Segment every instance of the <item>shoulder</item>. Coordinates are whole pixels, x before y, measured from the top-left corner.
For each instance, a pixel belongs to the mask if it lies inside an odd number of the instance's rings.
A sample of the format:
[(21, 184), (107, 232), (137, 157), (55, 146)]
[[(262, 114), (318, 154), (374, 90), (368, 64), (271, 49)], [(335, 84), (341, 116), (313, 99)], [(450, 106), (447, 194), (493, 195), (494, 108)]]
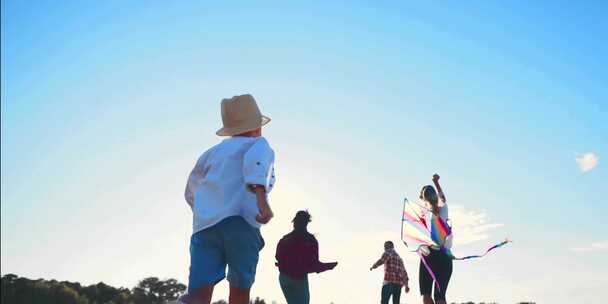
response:
[(274, 152), (266, 138), (260, 136), (260, 137), (256, 138), (253, 143), (249, 151), (255, 151), (253, 152), (263, 153), (274, 154)]
[(388, 253), (388, 254), (391, 258), (396, 259), (401, 259), (398, 253), (394, 250), (393, 250), (389, 252)]
[(244, 158), (258, 161), (262, 161), (269, 164), (274, 162), (274, 152), (266, 139), (262, 137), (256, 138), (248, 149)]
[(313, 234), (309, 233), (308, 232), (305, 236), (305, 239), (311, 243), (316, 244), (314, 245), (318, 245), (318, 242), (316, 238)]
[(201, 165), (205, 163), (217, 148), (217, 147), (219, 144), (208, 149), (201, 154), (197, 161), (197, 165)]
[(286, 242), (286, 237), (288, 236), (284, 236), (278, 241), (277, 246), (281, 246), (282, 245)]
[(397, 260), (402, 262), (402, 260), (401, 256), (397, 253), (395, 251), (395, 255), (394, 255)]
[(298, 234), (297, 234), (293, 231), (286, 234), (282, 237), (280, 241), (286, 242), (290, 242), (298, 239)]
[(201, 157), (201, 159), (203, 158), (207, 158), (211, 157), (215, 154), (220, 153), (226, 149), (226, 147), (231, 143), (227, 140), (229, 139), (224, 139), (205, 151)]
[(278, 241), (277, 246), (277, 250), (279, 250), (279, 248), (286, 249), (284, 248), (289, 247), (289, 243), (291, 243), (289, 234), (284, 236)]

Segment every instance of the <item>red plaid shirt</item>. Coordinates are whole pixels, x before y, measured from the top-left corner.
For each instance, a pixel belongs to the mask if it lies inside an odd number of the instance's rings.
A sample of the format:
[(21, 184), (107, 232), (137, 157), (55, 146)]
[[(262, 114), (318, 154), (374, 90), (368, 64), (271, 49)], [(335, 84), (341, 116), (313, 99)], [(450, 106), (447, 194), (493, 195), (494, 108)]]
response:
[(384, 263), (384, 283), (396, 283), (402, 285), (408, 280), (408, 276), (406, 271), (402, 260), (395, 250), (391, 249), (386, 251), (385, 251), (381, 258), (378, 262)]

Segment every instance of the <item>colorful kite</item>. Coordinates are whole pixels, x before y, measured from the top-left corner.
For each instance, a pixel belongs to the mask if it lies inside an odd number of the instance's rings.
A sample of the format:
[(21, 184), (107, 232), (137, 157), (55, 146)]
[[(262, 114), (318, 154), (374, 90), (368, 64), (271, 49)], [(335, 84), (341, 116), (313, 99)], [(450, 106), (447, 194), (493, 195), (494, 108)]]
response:
[(415, 249), (411, 250), (418, 253), (425, 267), (435, 282), (437, 287), (440, 288), (433, 272), (427, 263), (422, 252), (424, 247), (430, 247), (439, 248), (455, 260), (464, 260), (483, 257), (491, 251), (495, 249), (503, 246), (510, 242), (508, 239), (487, 249), (486, 252), (480, 255), (473, 255), (462, 257), (457, 257), (453, 255), (450, 249), (445, 246), (447, 242), (451, 241), (452, 233), (450, 225), (440, 217), (435, 215), (427, 208), (419, 204), (409, 201), (405, 198), (403, 209), (401, 235), (402, 240), (407, 247)]

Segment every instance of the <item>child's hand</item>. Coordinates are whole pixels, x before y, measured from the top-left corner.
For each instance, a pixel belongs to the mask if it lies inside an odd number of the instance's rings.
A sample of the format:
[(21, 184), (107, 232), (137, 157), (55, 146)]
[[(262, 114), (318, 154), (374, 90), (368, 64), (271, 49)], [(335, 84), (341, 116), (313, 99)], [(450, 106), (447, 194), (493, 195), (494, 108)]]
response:
[(265, 188), (259, 185), (251, 185), (256, 195), (257, 204), (259, 212), (256, 216), (256, 221), (262, 224), (266, 224), (271, 220), (274, 215), (269, 205), (267, 200)]
[(259, 208), (260, 211), (256, 217), (256, 219), (259, 223), (263, 224), (267, 224), (273, 217), (274, 215), (268, 204), (265, 204)]
[(435, 183), (439, 181), (440, 177), (438, 174), (434, 174), (432, 178), (432, 181)]

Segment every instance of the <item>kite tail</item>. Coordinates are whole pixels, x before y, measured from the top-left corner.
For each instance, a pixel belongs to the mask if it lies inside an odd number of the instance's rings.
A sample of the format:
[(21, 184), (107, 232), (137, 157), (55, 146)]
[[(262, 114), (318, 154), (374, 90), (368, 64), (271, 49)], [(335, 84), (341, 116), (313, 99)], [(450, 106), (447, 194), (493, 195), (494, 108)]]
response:
[(420, 255), (421, 260), (427, 271), (431, 276), (434, 282), (435, 282), (436, 287), (440, 292), (441, 290), (441, 289), (437, 279), (434, 273), (428, 264), (423, 254), (419, 251), (418, 252), (419, 257)]
[[(508, 238), (506, 240), (487, 249), (485, 253), (481, 255), (474, 255), (462, 257), (461, 258), (454, 256), (450, 250), (445, 247), (441, 250), (454, 260), (465, 260), (475, 258), (479, 258), (484, 256), (494, 249), (501, 247), (511, 242)], [(415, 251), (417, 252), (420, 257), (423, 264), (435, 283), (436, 287), (439, 291), (442, 290), (438, 282), (434, 273), (428, 264), (424, 256), (419, 249)]]
[(502, 242), (493, 246), (486, 250), (486, 252), (481, 255), (473, 255), (462, 257), (457, 257), (453, 255), (449, 249), (445, 249), (445, 252), (453, 258), (451, 259), (458, 260), (464, 260), (482, 257), (486, 255), (491, 251), (497, 248), (499, 248), (511, 242), (512, 241), (508, 239), (504, 239), (506, 240)]

